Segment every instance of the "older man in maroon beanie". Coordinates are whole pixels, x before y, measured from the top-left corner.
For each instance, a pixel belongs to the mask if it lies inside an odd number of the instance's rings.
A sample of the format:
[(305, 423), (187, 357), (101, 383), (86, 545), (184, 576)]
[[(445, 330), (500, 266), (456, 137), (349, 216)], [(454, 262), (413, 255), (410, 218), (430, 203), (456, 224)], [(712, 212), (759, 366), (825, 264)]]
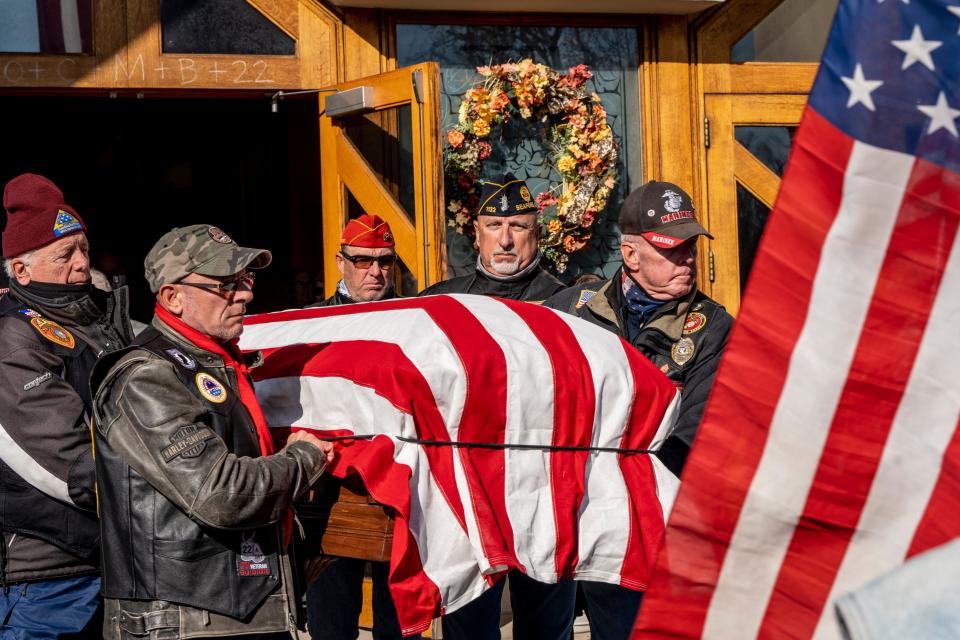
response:
[(63, 194), (53, 182), (39, 175), (23, 174), (8, 182), (2, 195), (8, 221), (1, 237), (5, 270), (10, 280), (10, 291), (0, 298), (0, 518), (3, 534), (0, 556), (4, 589), (0, 590), (0, 637), (42, 639), (66, 637), (99, 637), (99, 532), (93, 456), (91, 441), (89, 375), (98, 355), (124, 346), (131, 338), (124, 288), (111, 295), (91, 287), (86, 227), (78, 213), (64, 202)]

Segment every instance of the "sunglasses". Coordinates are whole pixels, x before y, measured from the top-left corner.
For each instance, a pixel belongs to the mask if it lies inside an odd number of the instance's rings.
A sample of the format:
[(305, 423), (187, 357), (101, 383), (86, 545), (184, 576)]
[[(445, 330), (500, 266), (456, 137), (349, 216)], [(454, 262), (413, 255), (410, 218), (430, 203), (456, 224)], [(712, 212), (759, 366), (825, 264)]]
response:
[(179, 284), (216, 291), (219, 293), (232, 293), (238, 290), (252, 290), (255, 282), (255, 273), (245, 273), (238, 277), (230, 280), (214, 283), (199, 283), (179, 282)]
[(372, 256), (356, 255), (356, 256), (347, 254), (341, 251), (339, 256), (352, 263), (357, 269), (369, 269), (375, 261), (383, 270), (392, 268), (396, 264), (397, 256), (392, 254), (385, 255), (376, 257)]

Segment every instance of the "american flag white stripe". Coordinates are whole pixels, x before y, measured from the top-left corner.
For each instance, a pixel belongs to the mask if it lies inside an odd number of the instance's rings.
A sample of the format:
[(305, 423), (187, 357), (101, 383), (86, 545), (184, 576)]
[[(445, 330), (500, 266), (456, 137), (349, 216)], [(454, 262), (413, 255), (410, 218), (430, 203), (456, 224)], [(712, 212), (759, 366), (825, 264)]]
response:
[(847, 375), (915, 158), (855, 142), (847, 167), (840, 209), (825, 241), (803, 329), (792, 354), (787, 377), (770, 428), (768, 443), (752, 482), (726, 556), (704, 626), (703, 638), (754, 637), (759, 629), (783, 559), (803, 510)]
[[(577, 573), (582, 579), (619, 582), (630, 529), (629, 515), (623, 506), (628, 502), (623, 476), (616, 457), (608, 454), (592, 454), (588, 460), (586, 470), (587, 494), (604, 498), (587, 500), (581, 506), (579, 517), (579, 531), (578, 552), (581, 559)], [(621, 398), (632, 398), (634, 393), (631, 377), (629, 371), (606, 380), (595, 380), (595, 428), (592, 434), (591, 446), (619, 447), (629, 416), (630, 407)], [(614, 335), (601, 329), (575, 333), (590, 368), (601, 367), (603, 362), (609, 362), (624, 358), (622, 341)], [(564, 318), (571, 327), (573, 318)], [(606, 553), (596, 553), (600, 549), (605, 549)]]
[[(535, 391), (554, 388), (554, 381), (551, 362), (536, 336), (522, 319), (511, 313), (502, 313), (503, 303), (488, 297), (465, 295), (453, 296), (470, 311), (488, 319), (487, 328), (505, 356), (507, 364), (507, 396), (505, 442), (548, 446), (552, 445), (554, 405), (553, 395)], [(509, 450), (504, 451), (504, 498), (511, 521), (531, 523), (526, 527), (514, 531), (514, 551), (529, 576), (535, 579), (550, 582), (558, 580), (553, 561), (557, 533), (552, 505), (553, 499), (550, 481), (550, 455), (547, 451)]]
[[(677, 393), (672, 384), (638, 353), (628, 352), (615, 336), (584, 322), (532, 305), (467, 297), (438, 297), (271, 314), (249, 318), (240, 348), (267, 350), (256, 384), (270, 427), (389, 434), (390, 439), (412, 431), (427, 439), (486, 434), (493, 441), (551, 443), (578, 441), (616, 446), (624, 437), (643, 450), (672, 426)], [(391, 586), (404, 630), (420, 630), (436, 612), (437, 601), (449, 612), (464, 605), (487, 588), (483, 572), (518, 568), (546, 581), (590, 571), (598, 561), (614, 567), (592, 578), (627, 584), (644, 584), (664, 527), (654, 474), (636, 470), (650, 469), (649, 454), (623, 456), (632, 476), (620, 473), (617, 453), (594, 454), (437, 447), (377, 439), (340, 446), (331, 474), (343, 476), (349, 466), (360, 473), (374, 496), (395, 508), (410, 530), (396, 529), (392, 565), (406, 568)], [(582, 502), (578, 497), (587, 459), (612, 459), (611, 476), (588, 486)], [(576, 508), (591, 503), (617, 505), (616, 520), (602, 514), (589, 523)], [(536, 510), (521, 502), (527, 486), (537, 489)], [(577, 552), (583, 524), (595, 541)], [(403, 485), (409, 499), (398, 499), (395, 477), (408, 478)], [(596, 391), (602, 411), (583, 401)], [(408, 575), (413, 552), (421, 577)], [(532, 434), (523, 430), (532, 428), (550, 433)]]
[[(903, 563), (941, 473), (944, 452), (955, 431), (960, 411), (960, 393), (954, 383), (960, 379), (960, 335), (956, 321), (960, 314), (960, 297), (940, 294), (934, 304), (913, 369), (884, 450), (880, 465), (855, 533), (832, 588), (826, 610), (831, 611), (837, 598)], [(940, 288), (944, 292), (960, 292), (960, 243), (956, 237)], [(814, 638), (838, 638), (837, 627), (830, 615), (821, 617)]]

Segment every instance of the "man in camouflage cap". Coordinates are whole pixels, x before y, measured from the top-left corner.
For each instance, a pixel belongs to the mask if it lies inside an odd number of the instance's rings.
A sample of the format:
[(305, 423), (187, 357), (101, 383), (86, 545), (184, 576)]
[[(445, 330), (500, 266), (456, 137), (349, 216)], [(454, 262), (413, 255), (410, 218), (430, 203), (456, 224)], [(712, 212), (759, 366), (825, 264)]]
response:
[(270, 264), (270, 251), (240, 247), (221, 230), (210, 225), (195, 225), (170, 231), (159, 240), (145, 259), (145, 275), (158, 301), (152, 326), (139, 335), (133, 346), (99, 361), (93, 375), (96, 458), (104, 549), (102, 590), (105, 600), (104, 638), (154, 637), (184, 638), (275, 633), (288, 639), (298, 597), (294, 592), (282, 528), (292, 501), (317, 480), (332, 457), (332, 446), (305, 432), (296, 432), (276, 454), (248, 372), (260, 354), (242, 354), (237, 347), (246, 306), (253, 298), (253, 270)]

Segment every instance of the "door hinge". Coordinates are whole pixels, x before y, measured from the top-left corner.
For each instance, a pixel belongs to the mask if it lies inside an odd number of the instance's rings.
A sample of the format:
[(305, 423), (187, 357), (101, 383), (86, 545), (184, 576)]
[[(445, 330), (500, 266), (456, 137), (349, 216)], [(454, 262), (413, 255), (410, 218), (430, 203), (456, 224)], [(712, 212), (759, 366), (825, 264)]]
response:
[(703, 128), (704, 142), (705, 148), (710, 148), (710, 122), (708, 117), (704, 117), (703, 124)]
[(715, 282), (715, 263), (714, 254), (711, 248), (708, 252), (708, 270), (709, 280), (711, 283)]

